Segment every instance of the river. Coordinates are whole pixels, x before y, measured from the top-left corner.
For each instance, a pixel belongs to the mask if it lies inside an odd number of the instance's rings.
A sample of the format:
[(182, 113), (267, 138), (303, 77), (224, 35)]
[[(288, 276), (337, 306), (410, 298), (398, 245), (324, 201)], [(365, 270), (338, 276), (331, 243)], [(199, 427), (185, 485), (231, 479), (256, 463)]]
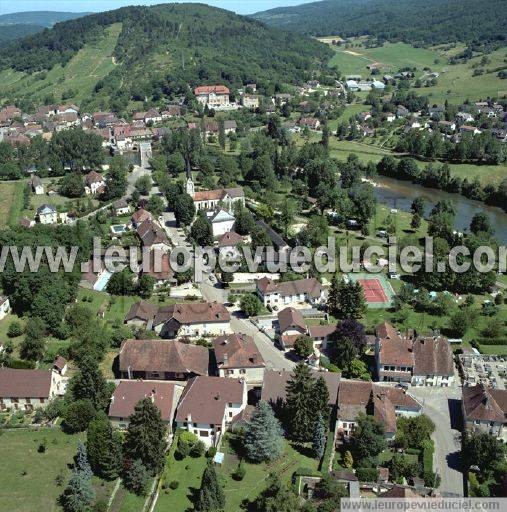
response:
[(409, 211), (413, 200), (420, 195), (426, 200), (426, 209), (425, 216), (428, 216), (435, 203), (444, 200), (451, 200), (454, 204), (457, 212), (455, 226), (457, 230), (462, 231), (469, 228), (471, 220), (476, 213), (483, 212), (487, 214), (495, 232), (495, 236), (500, 243), (507, 245), (507, 214), (502, 209), (486, 205), (478, 201), (468, 199), (458, 194), (452, 194), (436, 189), (429, 188), (414, 184), (409, 181), (398, 180), (378, 175), (374, 180), (378, 185), (374, 190), (375, 196), (379, 202), (387, 204), (392, 207), (404, 211)]

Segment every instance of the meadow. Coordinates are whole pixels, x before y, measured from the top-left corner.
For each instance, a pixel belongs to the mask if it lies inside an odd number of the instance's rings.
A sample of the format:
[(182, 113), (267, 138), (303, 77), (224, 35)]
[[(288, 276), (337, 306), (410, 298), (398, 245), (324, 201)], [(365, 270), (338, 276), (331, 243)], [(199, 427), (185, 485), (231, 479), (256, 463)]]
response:
[(23, 191), (25, 186), (23, 182), (0, 182), (0, 196), (2, 200), (0, 202), (0, 229), (4, 228), (15, 223), (19, 219), (23, 206)]
[(423, 68), (429, 68), (433, 71), (439, 73), (438, 82), (435, 86), (421, 88), (420, 93), (429, 96), (430, 103), (441, 103), (447, 100), (452, 103), (458, 104), (468, 99), (473, 100), (484, 99), (488, 97), (505, 97), (507, 93), (507, 85), (504, 80), (497, 77), (498, 68), (506, 67), (505, 60), (507, 53), (505, 48), (497, 50), (487, 55), (489, 62), (483, 66), (485, 73), (478, 76), (473, 76), (474, 65), (478, 65), (482, 58), (479, 54), (465, 63), (455, 64), (449, 64), (449, 58), (464, 47), (459, 47), (448, 50), (439, 47), (429, 48), (417, 48), (404, 43), (387, 43), (378, 48), (367, 48), (363, 46), (362, 39), (357, 39), (350, 48), (339, 47), (335, 49), (336, 55), (330, 60), (330, 65), (339, 69), (343, 75), (361, 75), (364, 79), (372, 76), (366, 66), (373, 63), (378, 63), (381, 67), (381, 74), (393, 74), (402, 67), (417, 67), (416, 78), (424, 76)]
[(30, 75), (12, 70), (6, 70), (0, 71), (0, 99), (14, 97), (25, 97), (34, 102), (43, 102), (49, 96), (53, 94), (56, 100), (62, 99), (62, 94), (65, 93), (65, 101), (79, 104), (90, 97), (97, 82), (106, 76), (114, 69), (113, 52), (121, 30), (121, 24), (117, 23), (105, 29), (104, 36), (99, 38), (95, 41), (86, 45), (63, 67), (59, 64), (47, 72), (42, 72)]

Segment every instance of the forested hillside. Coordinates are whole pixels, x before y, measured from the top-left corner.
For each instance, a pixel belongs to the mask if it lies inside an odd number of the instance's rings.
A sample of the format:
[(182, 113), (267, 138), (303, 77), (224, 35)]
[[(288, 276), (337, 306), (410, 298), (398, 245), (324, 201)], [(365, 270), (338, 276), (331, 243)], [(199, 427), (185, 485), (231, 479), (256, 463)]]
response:
[(84, 17), (55, 25), (53, 29), (14, 42), (0, 50), (0, 69), (33, 74), (48, 71), (58, 65), (64, 66), (84, 47), (102, 37), (105, 29), (113, 24), (122, 25), (113, 53), (116, 69), (96, 84), (95, 95), (103, 99), (104, 107), (112, 103), (120, 109), (131, 100), (187, 92), (187, 84), (220, 83), (239, 85), (252, 81), (275, 88), (277, 84), (302, 81), (311, 77), (313, 72), (326, 63), (332, 53), (325, 45), (306, 37), (267, 27), (256, 21), (227, 11), (198, 4), (165, 4), (152, 7), (130, 7)]
[(506, 0), (400, 0), (328, 0), (292, 7), (280, 8), (254, 14), (253, 17), (268, 24), (316, 36), (335, 35), (345, 37), (369, 34), (385, 40), (424, 44), (435, 44), (455, 41), (498, 44), (506, 38), (505, 24)]

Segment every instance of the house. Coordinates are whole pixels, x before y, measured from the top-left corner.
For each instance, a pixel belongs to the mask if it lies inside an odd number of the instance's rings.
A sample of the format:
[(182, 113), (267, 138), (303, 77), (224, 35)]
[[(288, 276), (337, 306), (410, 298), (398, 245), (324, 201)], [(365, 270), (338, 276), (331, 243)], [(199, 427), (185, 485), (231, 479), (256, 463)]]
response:
[[(287, 383), (292, 379), (292, 372), (283, 370), (266, 370), (264, 374), (264, 379), (261, 394), (261, 400), (265, 401), (271, 405), (277, 413), (282, 408), (286, 399), (286, 395)], [(322, 376), (328, 389), (329, 399), (328, 405), (332, 410), (336, 405), (340, 379), (340, 374), (332, 372), (321, 372), (311, 370), (312, 378), (316, 380)]]
[(265, 307), (279, 306), (297, 302), (306, 302), (310, 304), (316, 304), (322, 302), (325, 298), (324, 290), (320, 282), (314, 278), (310, 278), (276, 283), (271, 279), (267, 277), (257, 280), (257, 292)]
[(8, 125), (15, 119), (21, 117), (22, 111), (18, 108), (12, 105), (8, 105), (0, 110), (0, 125)]
[(469, 112), (465, 112), (461, 111), (456, 114), (456, 118), (463, 122), (467, 123), (468, 122), (473, 122), (474, 120), (474, 116)]
[(357, 416), (361, 413), (374, 416), (385, 427), (385, 435), (387, 439), (393, 439), (396, 432), (396, 421), (398, 416), (412, 416), (420, 414), (422, 405), (400, 388), (382, 386), (368, 381), (351, 380), (341, 379), (339, 385), (337, 400), (337, 435), (339, 443), (347, 441), (353, 433), (357, 423)]
[(196, 192), (193, 181), (189, 177), (186, 187), (187, 192), (193, 199), (196, 210), (215, 210), (218, 206), (230, 213), (233, 211), (233, 205), (237, 203), (244, 205), (245, 201), (243, 187), (217, 189), (213, 190)]
[(85, 192), (86, 195), (95, 195), (104, 193), (106, 183), (104, 177), (101, 173), (97, 173), (96, 171), (91, 171), (84, 176)]
[(411, 335), (402, 336), (389, 323), (383, 323), (377, 329), (377, 335), (375, 345), (375, 353), (378, 378), (380, 381), (401, 382), (411, 383), (413, 385), (434, 386), (447, 387), (454, 381), (454, 369), (452, 351), (448, 340), (440, 337), (419, 337), (415, 338)]
[(217, 337), (213, 341), (213, 345), (217, 369), (219, 377), (238, 378), (243, 378), (249, 384), (257, 384), (262, 383), (264, 375), (265, 366), (265, 362), (252, 337), (244, 334), (231, 334)]
[(356, 80), (350, 79), (351, 80), (346, 80), (345, 84), (347, 89), (352, 92), (355, 92), (359, 90), (358, 83)]
[(359, 121), (364, 122), (371, 118), (372, 118), (371, 112), (369, 111), (365, 111), (358, 114), (358, 117)]
[(507, 441), (507, 390), (488, 387), (482, 383), (471, 387), (463, 387), (462, 411), (463, 415), (465, 428), (470, 431), (476, 431), (487, 432), (494, 436)]
[(199, 104), (203, 106), (208, 106), (208, 108), (226, 107), (230, 105), (230, 90), (226, 86), (220, 85), (214, 85), (212, 86), (201, 86), (194, 89), (194, 93)]
[(231, 332), (230, 321), (230, 314), (223, 304), (215, 302), (203, 302), (201, 303), (186, 303), (160, 307), (153, 321), (153, 327), (156, 333), (165, 338), (173, 338), (177, 336), (200, 337), (207, 336), (228, 334)]
[(318, 130), (321, 125), (321, 123), (319, 119), (311, 117), (304, 117), (299, 119), (298, 123), (301, 127), (310, 129), (311, 130)]
[(10, 313), (11, 309), (9, 298), (5, 296), (0, 295), (0, 320), (2, 320), (6, 315)]
[(163, 119), (171, 118), (175, 117), (179, 117), (183, 114), (183, 110), (182, 106), (178, 105), (169, 105), (161, 114)]
[(145, 301), (139, 301), (132, 305), (125, 318), (125, 324), (140, 328), (144, 328), (147, 330), (151, 330), (153, 326), (153, 321), (158, 312), (158, 306)]
[(276, 105), (282, 106), (291, 101), (292, 97), (292, 95), (287, 93), (276, 93), (273, 99), (273, 103)]
[(174, 277), (174, 273), (171, 267), (168, 253), (159, 249), (155, 249), (150, 252), (148, 264), (141, 269), (141, 275), (146, 275), (151, 277), (155, 280), (154, 288), (157, 289), (167, 284), (176, 283), (176, 279)]
[(212, 231), (213, 237), (218, 237), (226, 233), (231, 231), (235, 223), (235, 217), (229, 213), (222, 209), (218, 209), (217, 211), (213, 213), (209, 219), (212, 227)]
[(392, 113), (387, 113), (385, 118), (387, 122), (389, 122), (390, 123), (395, 121), (396, 117), (396, 115)]
[(63, 383), (59, 373), (49, 370), (0, 368), (0, 411), (13, 410), (29, 411), (38, 408), (42, 408), (46, 406), (49, 401), (58, 395), (63, 393)]
[(146, 220), (137, 225), (137, 233), (144, 247), (149, 247), (151, 251), (155, 250), (166, 251), (171, 247), (171, 243), (165, 231), (156, 223), (152, 220)]
[(20, 226), (24, 227), (25, 228), (31, 228), (35, 225), (35, 221), (25, 216), (26, 217), (22, 217), (19, 222)]
[(115, 215), (118, 216), (128, 215), (130, 213), (131, 209), (130, 205), (128, 204), (126, 200), (122, 199), (121, 199), (117, 201), (113, 204)]
[(142, 340), (129, 339), (123, 342), (120, 349), (119, 358), (119, 370), (121, 378), (132, 380), (138, 379), (149, 380), (187, 380), (197, 375), (208, 375), (209, 359), (209, 350), (204, 347), (173, 340), (148, 339)]
[(408, 116), (409, 114), (410, 116), (410, 111), (405, 107), (402, 105), (398, 105), (396, 112), (396, 117), (399, 118), (403, 118)]
[(474, 135), (476, 135), (482, 133), (481, 130), (480, 130), (476, 127), (468, 125), (463, 125), (459, 127), (459, 131), (462, 133), (470, 133)]
[(217, 446), (223, 433), (230, 427), (236, 417), (240, 416), (247, 406), (247, 389), (246, 382), (241, 379), (199, 376), (189, 380), (186, 385), (177, 408), (175, 419), (176, 427), (193, 433), (208, 446)]
[(77, 116), (79, 113), (79, 107), (73, 104), (63, 104), (65, 105), (61, 105), (57, 106), (56, 110), (56, 114), (58, 115), (73, 114)]
[(144, 121), (146, 124), (151, 123), (157, 123), (162, 121), (163, 120), (162, 116), (158, 110), (151, 108), (153, 109), (151, 109), (144, 113)]
[(438, 127), (445, 133), (451, 133), (455, 131), (456, 127), (456, 126), (455, 122), (442, 120), (438, 122)]
[(32, 191), (37, 195), (43, 195), (45, 191), (43, 183), (40, 177), (35, 174), (32, 174), (31, 179), (30, 177), (29, 184), (30, 186)]
[(152, 214), (149, 212), (141, 208), (134, 213), (131, 218), (131, 221), (134, 228), (137, 228), (139, 225), (148, 220), (152, 221)]
[(428, 116), (434, 119), (439, 119), (445, 112), (445, 105), (443, 104), (439, 104), (428, 108)]
[(260, 104), (260, 97), (257, 95), (247, 94), (243, 94), (241, 100), (243, 107), (247, 108), (251, 108), (254, 109), (259, 108)]
[(334, 323), (329, 325), (310, 325), (308, 328), (308, 334), (313, 340), (314, 348), (322, 352), (327, 350), (328, 344), (332, 336), (337, 330), (337, 327)]
[(165, 382), (125, 381), (121, 381), (114, 391), (111, 397), (108, 415), (114, 428), (125, 429), (129, 426), (129, 418), (133, 413), (138, 402), (149, 397), (160, 412), (162, 422), (169, 428), (171, 428), (175, 414), (176, 408), (184, 388), (176, 384)]
[(403, 486), (395, 484), (392, 488), (381, 494), (381, 498), (385, 498), (408, 499), (421, 498), (421, 496), (416, 493), (408, 487)]
[(371, 85), (373, 89), (380, 90), (384, 90), (386, 86), (385, 87), (385, 83), (377, 80), (374, 80)]
[(42, 204), (36, 211), (36, 216), (41, 224), (56, 224), (58, 220), (58, 215), (56, 209), (52, 205)]
[(67, 371), (68, 367), (68, 363), (66, 359), (63, 357), (59, 355), (57, 355), (54, 360), (52, 369), (58, 373), (59, 375), (64, 376)]
[(222, 257), (235, 258), (241, 256), (241, 252), (238, 248), (243, 242), (243, 237), (237, 233), (233, 231), (226, 232), (218, 238), (218, 247), (219, 253)]
[(289, 307), (282, 310), (277, 314), (278, 322), (278, 328), (279, 342), (282, 348), (287, 351), (287, 350), (292, 349), (297, 338), (305, 334), (307, 329), (302, 315), (299, 310)]

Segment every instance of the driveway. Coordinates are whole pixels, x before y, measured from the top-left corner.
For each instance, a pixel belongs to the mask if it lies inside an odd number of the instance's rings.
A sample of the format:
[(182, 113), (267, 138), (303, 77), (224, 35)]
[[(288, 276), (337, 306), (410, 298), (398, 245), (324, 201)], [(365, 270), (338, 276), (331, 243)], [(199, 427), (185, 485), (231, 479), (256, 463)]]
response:
[[(277, 348), (271, 339), (263, 333), (247, 318), (241, 317), (242, 313), (233, 310), (235, 308), (227, 308), (231, 313), (231, 328), (233, 332), (252, 336), (262, 356), (266, 363), (266, 368), (270, 370), (291, 370), (296, 364), (286, 357), (285, 353)], [(199, 287), (205, 299), (209, 301), (216, 301), (223, 304), (227, 302), (228, 296), (228, 291), (221, 288), (217, 285), (211, 284), (207, 279), (206, 282), (200, 284)]]
[(449, 388), (417, 387), (411, 387), (408, 392), (423, 404), (423, 413), (432, 419), (436, 427), (433, 436), (435, 443), (434, 470), (441, 478), (440, 492), (445, 496), (463, 496), (463, 475), (460, 469), (461, 442), (460, 425), (461, 420), (460, 413), (461, 387), (454, 386)]

